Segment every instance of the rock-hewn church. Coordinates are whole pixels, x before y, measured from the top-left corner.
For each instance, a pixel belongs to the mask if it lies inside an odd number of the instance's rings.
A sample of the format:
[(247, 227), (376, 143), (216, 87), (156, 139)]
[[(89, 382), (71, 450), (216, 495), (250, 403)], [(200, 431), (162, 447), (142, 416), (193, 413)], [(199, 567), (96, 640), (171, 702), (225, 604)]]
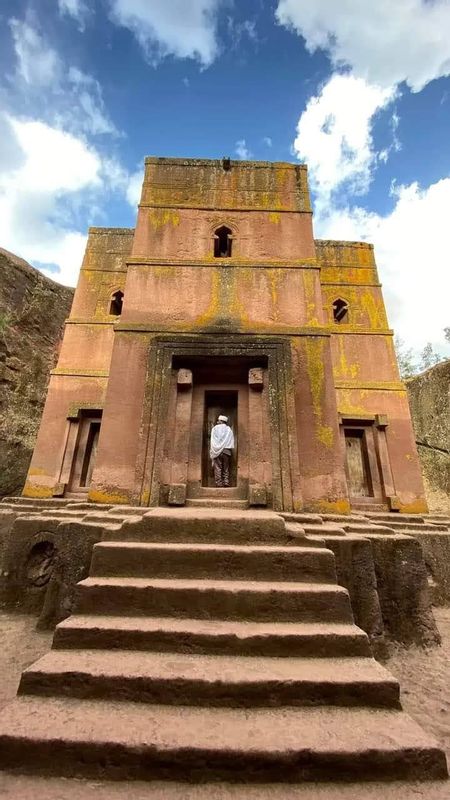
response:
[[(427, 510), (405, 388), (401, 382), (371, 244), (314, 240), (306, 167), (287, 163), (161, 158), (147, 158), (136, 229), (91, 228), (72, 310), (67, 322), (57, 367), (53, 370), (39, 436), (24, 491), (25, 497), (87, 497), (94, 502), (139, 505), (199, 505), (218, 501), (237, 506), (265, 506), (281, 511), (348, 512), (350, 508), (423, 513)], [(236, 439), (230, 489), (215, 489), (208, 451), (209, 432), (219, 413), (228, 416)]]

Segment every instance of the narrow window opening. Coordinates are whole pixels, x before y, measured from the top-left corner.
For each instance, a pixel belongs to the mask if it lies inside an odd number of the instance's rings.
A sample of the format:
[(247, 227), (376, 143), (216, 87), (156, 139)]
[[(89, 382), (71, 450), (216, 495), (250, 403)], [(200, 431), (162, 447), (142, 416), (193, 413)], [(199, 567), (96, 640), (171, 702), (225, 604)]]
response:
[(339, 298), (334, 301), (332, 305), (333, 309), (333, 318), (336, 323), (348, 322), (348, 314), (349, 310), (347, 302)]
[(122, 291), (118, 290), (112, 295), (109, 313), (112, 315), (118, 316), (122, 314), (123, 301), (124, 295)]
[(214, 257), (231, 257), (232, 249), (232, 232), (227, 226), (222, 226), (215, 231), (214, 238)]

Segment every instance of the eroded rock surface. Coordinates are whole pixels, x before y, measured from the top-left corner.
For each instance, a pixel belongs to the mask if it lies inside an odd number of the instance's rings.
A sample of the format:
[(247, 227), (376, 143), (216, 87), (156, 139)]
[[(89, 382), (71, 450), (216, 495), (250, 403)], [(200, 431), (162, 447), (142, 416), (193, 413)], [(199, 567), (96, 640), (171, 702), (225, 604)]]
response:
[(40, 421), (50, 370), (54, 366), (64, 321), (68, 316), (73, 296), (73, 289), (61, 285), (49, 279), (26, 262), (0, 247), (0, 496), (21, 493)]
[(408, 393), (417, 445), (423, 473), (428, 503), (431, 511), (450, 511), (450, 359), (431, 368), (407, 381)]

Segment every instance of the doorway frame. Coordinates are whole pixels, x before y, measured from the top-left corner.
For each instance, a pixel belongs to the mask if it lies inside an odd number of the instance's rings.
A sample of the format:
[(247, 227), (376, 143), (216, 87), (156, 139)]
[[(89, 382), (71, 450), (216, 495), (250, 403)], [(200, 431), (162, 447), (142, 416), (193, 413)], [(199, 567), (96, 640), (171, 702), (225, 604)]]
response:
[(192, 336), (186, 335), (176, 337), (159, 335), (154, 337), (149, 352), (139, 450), (136, 465), (139, 504), (153, 507), (161, 504), (161, 485), (160, 474), (168, 425), (168, 417), (174, 358), (213, 357), (245, 357), (249, 359), (267, 358), (269, 422), (271, 440), (272, 470), (272, 508), (278, 511), (292, 511), (301, 507), (299, 464), (290, 340), (279, 337), (250, 337), (246, 335), (213, 335), (200, 334)]
[[(239, 391), (243, 388), (233, 384), (201, 384), (197, 386), (194, 380), (193, 395), (193, 414), (196, 403), (200, 400), (200, 405), (203, 409), (203, 416), (201, 432), (200, 461), (200, 477), (199, 488), (201, 493), (215, 487), (214, 483), (209, 484), (207, 479), (214, 480), (214, 473), (209, 455), (209, 448), (205, 439), (207, 424), (207, 410), (212, 404), (207, 402), (215, 395), (222, 397), (233, 394), (235, 401), (234, 405), (236, 422), (228, 421), (233, 430), (235, 445), (230, 461), (230, 488), (234, 491), (240, 489), (240, 480), (238, 467), (239, 463), (239, 443), (241, 439), (242, 419), (242, 396)], [(196, 449), (191, 430), (190, 447), (190, 457), (198, 451), (198, 441)], [(229, 412), (226, 403), (219, 403), (216, 398), (216, 402), (221, 408), (222, 412)], [(189, 463), (188, 470), (188, 496), (192, 494), (189, 489), (191, 467)], [(200, 395), (197, 401), (196, 392)]]

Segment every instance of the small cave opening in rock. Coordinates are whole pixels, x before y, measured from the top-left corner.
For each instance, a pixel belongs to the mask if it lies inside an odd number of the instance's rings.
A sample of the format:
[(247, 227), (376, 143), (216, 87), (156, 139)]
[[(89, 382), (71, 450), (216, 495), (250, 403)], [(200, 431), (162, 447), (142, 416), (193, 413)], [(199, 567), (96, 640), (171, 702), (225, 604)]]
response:
[(32, 547), (28, 555), (25, 567), (25, 572), (27, 583), (32, 586), (41, 587), (45, 585), (49, 582), (53, 569), (57, 552), (54, 544), (48, 540), (44, 540), (37, 543)]

